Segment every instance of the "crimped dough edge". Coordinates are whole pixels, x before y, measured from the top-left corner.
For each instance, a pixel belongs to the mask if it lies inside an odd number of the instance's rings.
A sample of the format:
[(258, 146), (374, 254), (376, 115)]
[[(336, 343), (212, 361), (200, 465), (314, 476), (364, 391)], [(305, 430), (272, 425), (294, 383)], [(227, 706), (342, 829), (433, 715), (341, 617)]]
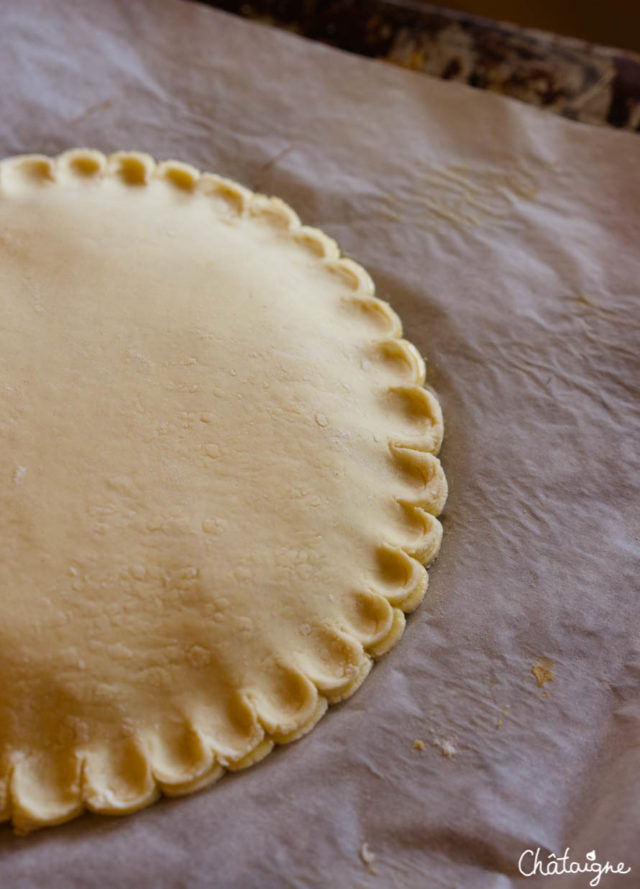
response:
[[(391, 391), (410, 403), (413, 412), (428, 420), (428, 429), (421, 437), (410, 436), (404, 441), (388, 439), (386, 445), (395, 462), (415, 481), (415, 497), (397, 500), (406, 511), (408, 524), (420, 523), (423, 530), (420, 540), (400, 547), (381, 540), (378, 555), (399, 577), (396, 591), (360, 590), (365, 608), (379, 611), (378, 632), (364, 641), (346, 629), (334, 631), (358, 654), (352, 674), (333, 684), (307, 676), (299, 667), (285, 664), (286, 670), (295, 672), (307, 702), (295, 719), (261, 715), (250, 694), (240, 693), (241, 706), (251, 713), (253, 728), (250, 748), (231, 753), (216, 749), (197, 727), (184, 720), (189, 763), (180, 770), (168, 773), (153, 763), (153, 746), (158, 739), (143, 733), (122, 740), (106, 752), (95, 747), (70, 749), (66, 762), (57, 763), (55, 785), (33, 803), (32, 798), (39, 771), (23, 754), (7, 762), (0, 751), (0, 821), (13, 820), (16, 833), (25, 834), (40, 827), (62, 823), (88, 810), (104, 814), (127, 814), (151, 804), (162, 794), (171, 796), (189, 793), (211, 784), (224, 774), (246, 768), (266, 756), (275, 745), (296, 741), (312, 729), (330, 705), (351, 696), (365, 679), (375, 659), (386, 653), (402, 636), (406, 614), (414, 610), (424, 598), (428, 580), (426, 568), (438, 555), (443, 529), (437, 518), (447, 498), (447, 483), (438, 456), (444, 429), (441, 409), (434, 395), (425, 387), (425, 365), (419, 353), (402, 335), (401, 320), (388, 304), (375, 296), (373, 281), (363, 267), (341, 254), (336, 242), (316, 228), (303, 225), (295, 212), (282, 200), (256, 193), (233, 181), (173, 160), (157, 162), (149, 155), (138, 151), (121, 151), (108, 155), (90, 148), (69, 149), (58, 156), (22, 155), (0, 161), (0, 201), (12, 176), (31, 181), (37, 186), (52, 186), (70, 176), (94, 181), (117, 176), (130, 186), (143, 186), (160, 177), (186, 194), (197, 191), (211, 196), (224, 211), (237, 216), (262, 217), (265, 222), (289, 233), (291, 239), (344, 282), (350, 300), (386, 327), (385, 335), (375, 342), (378, 360), (399, 362), (405, 370)], [(107, 754), (122, 784), (118, 794), (96, 781), (92, 764)]]

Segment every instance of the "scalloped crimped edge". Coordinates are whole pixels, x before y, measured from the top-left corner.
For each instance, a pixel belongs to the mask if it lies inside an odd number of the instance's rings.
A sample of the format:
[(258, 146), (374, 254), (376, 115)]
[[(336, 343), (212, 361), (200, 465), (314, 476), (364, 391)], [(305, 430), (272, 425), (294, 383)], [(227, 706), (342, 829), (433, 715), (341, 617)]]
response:
[[(281, 200), (253, 192), (235, 182), (174, 160), (157, 163), (151, 156), (138, 152), (117, 152), (107, 156), (93, 149), (73, 149), (53, 158), (42, 155), (22, 155), (0, 161), (0, 200), (14, 177), (44, 186), (69, 179), (97, 180), (117, 176), (132, 187), (143, 187), (154, 179), (163, 179), (185, 193), (196, 192), (212, 197), (229, 218), (259, 217), (285, 232), (323, 266), (343, 279), (349, 295), (344, 298), (373, 317), (386, 328), (383, 336), (371, 342), (380, 360), (399, 361), (408, 377), (388, 391), (403, 398), (425, 422), (425, 432), (402, 441), (388, 440), (390, 458), (415, 481), (415, 497), (396, 499), (414, 525), (422, 526), (421, 538), (407, 546), (382, 541), (377, 551), (381, 569), (391, 572), (396, 590), (384, 593), (376, 589), (353, 591), (376, 620), (377, 631), (363, 642), (353, 631), (337, 630), (332, 635), (351, 651), (353, 671), (339, 682), (306, 675), (301, 668), (282, 665), (298, 685), (306, 703), (293, 718), (278, 718), (249, 692), (240, 694), (237, 702), (253, 726), (250, 747), (226, 756), (185, 717), (184, 730), (191, 768), (169, 771), (154, 763), (154, 743), (165, 740), (143, 733), (99, 749), (72, 750), (66, 762), (56, 763), (57, 775), (47, 798), (36, 778), (41, 797), (36, 805), (30, 805), (29, 781), (33, 791), (35, 764), (23, 756), (14, 758), (0, 783), (0, 821), (12, 819), (18, 834), (71, 819), (86, 809), (101, 813), (125, 814), (149, 805), (162, 793), (169, 796), (192, 792), (214, 782), (226, 771), (235, 771), (248, 767), (268, 754), (275, 744), (289, 743), (305, 735), (325, 713), (327, 706), (353, 694), (365, 678), (374, 660), (388, 651), (402, 635), (406, 614), (416, 608), (425, 594), (428, 579), (426, 567), (437, 555), (443, 531), (437, 517), (447, 497), (447, 482), (437, 457), (443, 434), (442, 412), (436, 399), (425, 387), (425, 364), (415, 346), (403, 339), (400, 319), (387, 303), (376, 297), (372, 280), (360, 265), (341, 255), (336, 242), (317, 229), (302, 225), (296, 213)], [(104, 769), (107, 754), (113, 774), (125, 785), (118, 790), (105, 785), (94, 765), (97, 760)], [(117, 764), (125, 761), (127, 778)]]

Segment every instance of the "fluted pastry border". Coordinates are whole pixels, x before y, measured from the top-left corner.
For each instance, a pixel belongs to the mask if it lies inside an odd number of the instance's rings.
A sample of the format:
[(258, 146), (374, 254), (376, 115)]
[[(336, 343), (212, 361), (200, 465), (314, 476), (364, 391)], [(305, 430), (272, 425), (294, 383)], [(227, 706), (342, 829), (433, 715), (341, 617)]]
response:
[(408, 403), (413, 414), (424, 420), (424, 432), (400, 440), (388, 439), (387, 446), (393, 459), (415, 482), (415, 497), (397, 499), (413, 529), (419, 524), (423, 533), (406, 546), (381, 540), (378, 551), (380, 562), (392, 567), (398, 578), (395, 591), (359, 590), (362, 607), (376, 617), (377, 633), (364, 639), (346, 630), (335, 633), (354, 653), (352, 673), (338, 682), (306, 675), (299, 665), (283, 664), (301, 688), (306, 704), (294, 719), (276, 718), (245, 692), (240, 696), (253, 725), (249, 749), (230, 751), (216, 749), (194, 724), (185, 726), (192, 763), (180, 773), (165, 774), (153, 761), (154, 738), (142, 735), (123, 740), (120, 749), (109, 752), (115, 762), (126, 760), (131, 779), (127, 793), (117, 796), (101, 785), (91, 764), (95, 751), (74, 748), (59, 777), (60, 798), (39, 806), (31, 802), (23, 759), (15, 759), (0, 778), (0, 821), (12, 819), (18, 834), (71, 819), (86, 809), (105, 814), (125, 814), (149, 805), (162, 793), (169, 796), (193, 792), (213, 782), (226, 772), (244, 769), (266, 756), (276, 744), (288, 743), (305, 735), (325, 713), (328, 705), (351, 696), (366, 677), (374, 660), (387, 652), (402, 636), (406, 614), (415, 609), (424, 597), (428, 579), (426, 568), (438, 554), (443, 530), (438, 518), (447, 497), (447, 482), (437, 456), (443, 438), (443, 415), (437, 400), (425, 387), (425, 364), (415, 347), (403, 338), (401, 320), (387, 303), (376, 297), (373, 282), (363, 267), (342, 255), (335, 241), (316, 228), (303, 225), (294, 211), (280, 199), (255, 193), (235, 182), (174, 160), (157, 162), (145, 152), (121, 151), (107, 156), (93, 149), (71, 149), (54, 158), (41, 155), (22, 155), (0, 161), (0, 201), (15, 177), (42, 185), (64, 182), (68, 177), (98, 181), (106, 177), (120, 177), (127, 185), (143, 187), (154, 179), (163, 179), (186, 194), (194, 192), (211, 197), (224, 215), (258, 217), (288, 234), (294, 242), (314, 256), (319, 264), (344, 282), (346, 299), (385, 327), (384, 335), (366, 344), (378, 360), (402, 364), (404, 372), (389, 392)]

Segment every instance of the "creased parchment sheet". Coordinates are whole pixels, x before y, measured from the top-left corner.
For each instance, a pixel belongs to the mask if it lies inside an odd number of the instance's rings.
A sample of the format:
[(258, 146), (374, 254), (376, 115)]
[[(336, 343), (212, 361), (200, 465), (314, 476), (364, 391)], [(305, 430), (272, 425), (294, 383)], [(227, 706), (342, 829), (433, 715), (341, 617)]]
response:
[[(631, 874), (602, 876), (601, 887), (640, 886), (640, 667), (638, 574), (640, 318), (640, 141), (636, 136), (572, 124), (515, 102), (345, 54), (186, 2), (5, 0), (0, 9), (1, 154), (59, 151), (74, 145), (141, 149), (224, 174), (291, 202), (306, 223), (322, 227), (371, 271), (380, 293), (403, 316), (406, 334), (429, 358), (429, 382), (442, 397), (447, 433), (442, 456), (451, 486), (443, 545), (425, 604), (410, 618), (403, 640), (378, 665), (357, 695), (332, 711), (307, 738), (201, 793), (119, 819), (89, 817), (21, 839), (0, 828), (0, 887), (220, 887), (224, 889), (303, 887), (499, 889), (519, 883), (518, 860), (526, 849), (561, 854), (568, 845), (577, 861), (594, 849), (600, 863), (624, 861)], [(586, 875), (531, 878), (524, 884), (571, 889), (589, 884)]]

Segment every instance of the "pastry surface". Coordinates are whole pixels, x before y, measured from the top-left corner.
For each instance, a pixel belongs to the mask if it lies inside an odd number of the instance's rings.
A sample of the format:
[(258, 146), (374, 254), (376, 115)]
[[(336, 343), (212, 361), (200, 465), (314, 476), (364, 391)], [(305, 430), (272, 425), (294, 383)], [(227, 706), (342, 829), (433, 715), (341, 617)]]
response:
[(258, 760), (275, 744), (294, 740), (314, 726), (329, 704), (354, 692), (376, 658), (401, 636), (405, 613), (418, 606), (426, 588), (426, 568), (439, 549), (446, 482), (437, 457), (444, 427), (438, 402), (424, 387), (424, 364), (388, 305), (375, 297), (369, 276), (320, 231), (303, 226), (287, 205), (175, 161), (158, 164), (142, 153), (103, 154), (81, 148), (54, 158), (23, 156), (0, 163), (0, 572), (0, 820), (12, 819), (20, 832), (66, 820), (86, 809), (115, 814), (133, 811), (165, 794), (183, 794)]

